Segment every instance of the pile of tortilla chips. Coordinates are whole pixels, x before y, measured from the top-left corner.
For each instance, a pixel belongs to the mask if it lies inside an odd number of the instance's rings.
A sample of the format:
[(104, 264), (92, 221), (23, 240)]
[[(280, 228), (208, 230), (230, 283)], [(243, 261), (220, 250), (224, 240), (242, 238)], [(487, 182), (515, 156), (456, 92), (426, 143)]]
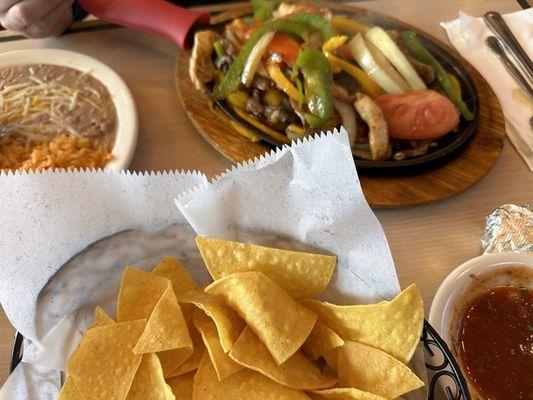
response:
[(118, 297), (116, 319), (111, 318), (100, 308), (95, 309), (95, 323), (88, 331), (67, 364), (67, 378), (59, 396), (59, 400), (134, 400), (209, 399), (228, 400), (306, 399), (367, 400), (396, 399), (403, 394), (421, 387), (423, 383), (406, 364), (414, 354), (423, 326), (423, 303), (417, 288), (411, 285), (391, 301), (370, 305), (340, 306), (311, 299), (326, 289), (336, 264), (335, 256), (294, 252), (203, 237), (198, 237), (197, 244), (214, 282), (202, 290), (191, 278), (184, 267), (175, 259), (165, 258), (149, 273), (128, 267), (124, 273)]

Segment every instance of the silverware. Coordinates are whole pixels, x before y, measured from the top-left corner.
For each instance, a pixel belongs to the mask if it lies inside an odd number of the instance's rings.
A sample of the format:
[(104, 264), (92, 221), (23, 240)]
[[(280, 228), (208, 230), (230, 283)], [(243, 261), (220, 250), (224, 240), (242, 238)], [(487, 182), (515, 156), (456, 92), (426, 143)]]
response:
[(483, 18), (488, 26), (503, 42), (512, 54), (528, 78), (533, 82), (533, 63), (516, 38), (504, 20), (500, 13), (494, 11), (490, 11), (485, 14)]
[(508, 57), (502, 45), (498, 39), (494, 36), (490, 36), (486, 38), (485, 42), (490, 51), (494, 53), (496, 56), (502, 63), (513, 78), (531, 100), (533, 102), (533, 89), (525, 78), (518, 69), (511, 61)]

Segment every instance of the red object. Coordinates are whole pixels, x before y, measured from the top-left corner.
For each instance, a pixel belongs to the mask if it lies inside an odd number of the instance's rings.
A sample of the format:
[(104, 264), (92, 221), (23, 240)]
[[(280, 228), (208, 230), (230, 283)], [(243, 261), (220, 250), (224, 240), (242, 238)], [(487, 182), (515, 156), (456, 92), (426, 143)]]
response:
[(482, 398), (494, 400), (527, 400), (532, 398), (533, 392), (533, 356), (532, 352), (533, 292), (526, 288), (520, 288), (512, 286), (501, 286), (481, 295), (465, 307), (460, 321), (456, 339), (463, 366), (463, 371), (467, 373), (470, 379), (480, 393)]
[(163, 0), (79, 0), (79, 4), (88, 12), (101, 19), (119, 25), (167, 37), (180, 45), (181, 49), (188, 49), (192, 43), (190, 36), (191, 29), (195, 23), (208, 23), (210, 18), (210, 13), (197, 11), (177, 6)]
[(415, 140), (436, 139), (441, 137), (455, 128), (459, 122), (459, 114), (453, 103), (446, 97), (432, 90), (419, 90), (399, 95), (383, 95), (377, 98), (376, 102), (382, 110), (386, 119), (390, 136), (398, 139)]
[(272, 54), (275, 53), (280, 55), (284, 62), (290, 66), (294, 64), (298, 56), (301, 47), (299, 43), (294, 39), (290, 36), (284, 34), (276, 33), (269, 45), (267, 51)]

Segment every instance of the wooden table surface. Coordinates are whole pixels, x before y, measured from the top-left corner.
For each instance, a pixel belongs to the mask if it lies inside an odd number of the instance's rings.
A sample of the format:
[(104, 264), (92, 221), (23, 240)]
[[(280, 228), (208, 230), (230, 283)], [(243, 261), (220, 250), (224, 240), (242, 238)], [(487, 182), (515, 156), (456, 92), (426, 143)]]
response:
[[(174, 61), (179, 47), (162, 39), (124, 29), (115, 29), (72, 34), (52, 39), (11, 41), (0, 43), (0, 52), (31, 48), (61, 48), (88, 54), (106, 63), (122, 76), (130, 88), (137, 104), (140, 120), (140, 134), (138, 146), (131, 168), (138, 171), (171, 169), (200, 170), (211, 176), (225, 170), (230, 164), (204, 141), (195, 131), (181, 106), (174, 88)], [(380, 210), (376, 213), (384, 228), (394, 257), (402, 286), (415, 281), (421, 290), (428, 310), (433, 296), (440, 283), (449, 272), (461, 263), (480, 254), (480, 238), (484, 225), (484, 217), (499, 205), (510, 203), (531, 203), (533, 199), (533, 177), (510, 143), (506, 142), (501, 158), (489, 174), (468, 191), (450, 199), (429, 205), (397, 210)], [(510, 0), (375, 0), (356, 3), (360, 6), (389, 15), (414, 25), (447, 42), (444, 30), (437, 24), (441, 21), (455, 19), (460, 9), (478, 17), (490, 9), (504, 13), (520, 10), (517, 2)], [(4, 314), (0, 310), (0, 385), (7, 379), (13, 330)]]

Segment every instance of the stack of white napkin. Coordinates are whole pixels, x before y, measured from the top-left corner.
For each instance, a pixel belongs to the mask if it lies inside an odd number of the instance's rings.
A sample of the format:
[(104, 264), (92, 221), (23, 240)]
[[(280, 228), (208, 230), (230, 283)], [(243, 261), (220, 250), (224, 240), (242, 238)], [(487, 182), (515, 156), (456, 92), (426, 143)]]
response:
[[(529, 101), (498, 59), (489, 51), (484, 42), (486, 37), (493, 34), (486, 25), (482, 18), (475, 18), (460, 11), (458, 19), (441, 23), (453, 45), (462, 56), (477, 69), (490, 85), (498, 98), (503, 110), (505, 117), (507, 135), (532, 172), (533, 170), (533, 129), (530, 124), (530, 119), (533, 115), (533, 102)], [(503, 16), (512, 31), (528, 55), (533, 59), (533, 8), (509, 14)]]

